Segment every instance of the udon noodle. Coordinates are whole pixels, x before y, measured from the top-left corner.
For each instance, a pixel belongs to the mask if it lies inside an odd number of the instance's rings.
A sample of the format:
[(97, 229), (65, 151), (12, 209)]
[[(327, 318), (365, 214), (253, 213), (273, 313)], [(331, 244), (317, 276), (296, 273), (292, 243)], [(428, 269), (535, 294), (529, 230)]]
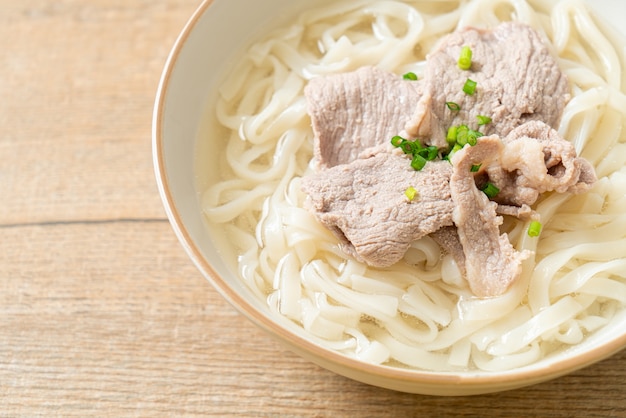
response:
[[(221, 128), (214, 130), (223, 135), (223, 161), (218, 178), (202, 194), (202, 205), (208, 221), (222, 229), (236, 250), (239, 274), (248, 287), (277, 314), (290, 319), (319, 344), (366, 362), (427, 370), (476, 369), (494, 371), (526, 366), (553, 352), (578, 343), (608, 322), (626, 303), (626, 132), (624, 56), (615, 46), (622, 45), (614, 33), (599, 24), (582, 1), (553, 2), (510, 0), (490, 0), (431, 2), (381, 0), (340, 1), (300, 14), (294, 22), (274, 31), (252, 45), (225, 80), (212, 109)], [(540, 239), (527, 236), (525, 222), (507, 218), (503, 226), (517, 250), (530, 249), (536, 254), (524, 262), (522, 276), (502, 297), (475, 299), (449, 256), (443, 256), (437, 244), (427, 236), (413, 244), (403, 260), (389, 268), (375, 269), (350, 259), (339, 248), (337, 239), (303, 207), (305, 196), (300, 189), (300, 180), (310, 169), (313, 136), (302, 90), (310, 78), (374, 65), (400, 75), (409, 71), (422, 75), (426, 55), (442, 36), (463, 26), (492, 27), (505, 20), (517, 20), (534, 27), (544, 38), (570, 81), (572, 97), (563, 114), (558, 132), (573, 143), (578, 153), (594, 165), (599, 179), (590, 192), (579, 195), (546, 194), (535, 207), (544, 225)]]

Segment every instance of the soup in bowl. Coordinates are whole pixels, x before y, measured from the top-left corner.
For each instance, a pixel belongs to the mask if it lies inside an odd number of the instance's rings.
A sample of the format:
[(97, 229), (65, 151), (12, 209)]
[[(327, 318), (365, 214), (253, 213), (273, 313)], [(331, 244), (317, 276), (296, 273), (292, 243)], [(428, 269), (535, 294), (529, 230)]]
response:
[(626, 227), (621, 209), (626, 178), (625, 63), (621, 34), (603, 22), (618, 5), (569, 1), (350, 1), (334, 2), (215, 0), (202, 3), (174, 45), (160, 84), (154, 115), (154, 158), (157, 181), (167, 214), (182, 245), (201, 272), (236, 309), (295, 352), (329, 370), (369, 384), (407, 392), (440, 395), (467, 395), (512, 389), (554, 378), (608, 357), (626, 345)]

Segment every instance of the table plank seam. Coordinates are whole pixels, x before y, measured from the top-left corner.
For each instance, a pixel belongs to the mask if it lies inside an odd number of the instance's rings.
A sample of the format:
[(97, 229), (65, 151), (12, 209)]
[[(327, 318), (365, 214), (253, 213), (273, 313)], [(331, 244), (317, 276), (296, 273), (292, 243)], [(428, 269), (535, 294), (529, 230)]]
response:
[(3, 223), (0, 223), (0, 229), (20, 228), (24, 227), (43, 226), (56, 226), (79, 225), (117, 224), (122, 223), (164, 223), (169, 221), (166, 217), (159, 218), (121, 218), (99, 219), (87, 219), (65, 220), (53, 220), (29, 222)]

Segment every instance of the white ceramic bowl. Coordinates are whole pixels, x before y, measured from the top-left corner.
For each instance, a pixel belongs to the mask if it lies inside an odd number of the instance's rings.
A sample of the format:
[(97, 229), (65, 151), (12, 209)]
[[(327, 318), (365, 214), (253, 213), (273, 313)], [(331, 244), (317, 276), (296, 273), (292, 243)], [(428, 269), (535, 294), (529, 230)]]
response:
[[(311, 341), (292, 324), (271, 315), (266, 305), (255, 298), (221, 257), (221, 252), (207, 232), (198, 198), (194, 165), (197, 134), (204, 119), (206, 102), (216, 88), (222, 69), (222, 64), (232, 61), (232, 53), (244, 47), (255, 34), (265, 32), (267, 23), (290, 15), (312, 4), (310, 0), (206, 0), (199, 7), (181, 33), (166, 64), (158, 91), (153, 120), (153, 153), (157, 181), (167, 214), (180, 241), (195, 264), (223, 297), (254, 323), (298, 354), (327, 369), (356, 380), (378, 386), (406, 392), (439, 395), (466, 395), (508, 390), (548, 380), (586, 366), (609, 356), (626, 346), (626, 311), (601, 331), (596, 333), (579, 345), (527, 367), (498, 373), (475, 371), (452, 373), (424, 372), (367, 364), (320, 347)], [(593, 0), (598, 12), (617, 24), (626, 13), (626, 3), (619, 0)]]

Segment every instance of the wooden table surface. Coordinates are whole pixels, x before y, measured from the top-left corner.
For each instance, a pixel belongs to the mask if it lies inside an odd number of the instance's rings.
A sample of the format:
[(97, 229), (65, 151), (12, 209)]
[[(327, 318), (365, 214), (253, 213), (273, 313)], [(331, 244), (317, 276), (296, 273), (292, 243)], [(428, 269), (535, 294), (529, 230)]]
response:
[(154, 180), (151, 152), (151, 115), (157, 84), (171, 45), (200, 0), (0, 0), (0, 387), (0, 417), (73, 416), (389, 416), (534, 416), (553, 417), (626, 416), (626, 351), (572, 375), (529, 388), (485, 396), (444, 398), (397, 393), (352, 381), (315, 366), (288, 351), (260, 331), (225, 302), (193, 266), (176, 239), (164, 213)]

